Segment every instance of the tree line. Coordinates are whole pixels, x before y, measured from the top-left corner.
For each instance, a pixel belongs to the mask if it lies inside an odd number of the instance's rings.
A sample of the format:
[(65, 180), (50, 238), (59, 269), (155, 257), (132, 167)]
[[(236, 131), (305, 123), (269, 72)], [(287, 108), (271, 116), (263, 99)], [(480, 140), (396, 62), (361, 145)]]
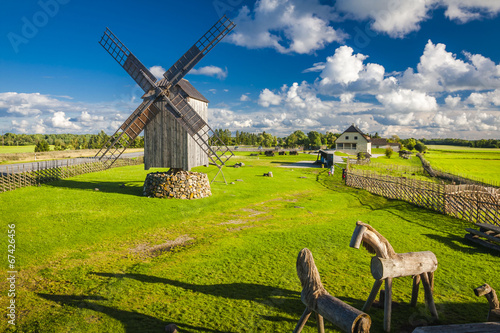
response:
[[(309, 131), (307, 134), (300, 130), (296, 130), (288, 136), (278, 137), (264, 131), (260, 133), (252, 133), (240, 131), (232, 132), (227, 129), (216, 129), (215, 132), (227, 146), (247, 145), (267, 147), (266, 148), (278, 146), (286, 148), (295, 148), (300, 147), (316, 149), (322, 146), (329, 148), (335, 148), (335, 141), (341, 133)], [(100, 149), (107, 141), (110, 137), (103, 131), (97, 134), (22, 134), (6, 133), (0, 136), (0, 144), (7, 146), (39, 145), (39, 149), (47, 149), (46, 146), (53, 145), (55, 150), (77, 149)], [(482, 148), (500, 148), (500, 140), (490, 139), (473, 140), (455, 139), (416, 139), (412, 138), (406, 139), (400, 139), (396, 134), (387, 139), (388, 141), (401, 143), (408, 149), (425, 150), (427, 145), (445, 145), (460, 146)], [(144, 147), (144, 137), (140, 136), (133, 141), (129, 147), (134, 148), (140, 148)], [(377, 133), (368, 136), (374, 138), (381, 138)], [(214, 140), (209, 143), (217, 146), (218, 142)]]
[[(335, 141), (340, 134), (328, 132), (324, 134), (316, 131), (311, 131), (306, 134), (302, 130), (297, 130), (285, 137), (278, 137), (264, 131), (261, 133), (252, 133), (236, 131), (234, 134), (228, 129), (216, 129), (215, 132), (224, 143), (229, 146), (249, 145), (253, 146), (272, 147), (278, 146), (286, 148), (293, 148), (302, 147), (316, 149), (322, 146), (326, 146), (332, 149), (335, 145)], [(217, 145), (215, 139), (211, 144)]]
[[(6, 146), (16, 146), (35, 145), (35, 151), (48, 151), (50, 145), (54, 146), (54, 150), (65, 150), (70, 149), (74, 150), (87, 149), (99, 149), (107, 142), (110, 137), (103, 130), (97, 134), (22, 134), (6, 133), (0, 137), (0, 144)], [(144, 137), (138, 137), (128, 146), (131, 148), (144, 148)]]

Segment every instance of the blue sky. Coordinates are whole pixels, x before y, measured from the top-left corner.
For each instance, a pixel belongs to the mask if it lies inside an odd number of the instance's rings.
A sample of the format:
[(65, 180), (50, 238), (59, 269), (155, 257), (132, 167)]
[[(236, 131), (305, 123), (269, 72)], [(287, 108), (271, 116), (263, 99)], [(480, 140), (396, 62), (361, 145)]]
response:
[(0, 5), (0, 133), (94, 133), (104, 130), (111, 135), (140, 102), (141, 90), (127, 74), (97, 42), (107, 26), (157, 76), (167, 69), (225, 13), (238, 24), (235, 30), (205, 57), (186, 78), (209, 99), (209, 122), (212, 127), (251, 132), (267, 131), (282, 137), (296, 130), (341, 132), (353, 122), (366, 132), (392, 136), (424, 138), (449, 137), (471, 139), (500, 138), (500, 45), (498, 41), (500, 2), (493, 0), (421, 0), (403, 1), (381, 0), (218, 0), (146, 1), (41, 0), (37, 1), (3, 1)]

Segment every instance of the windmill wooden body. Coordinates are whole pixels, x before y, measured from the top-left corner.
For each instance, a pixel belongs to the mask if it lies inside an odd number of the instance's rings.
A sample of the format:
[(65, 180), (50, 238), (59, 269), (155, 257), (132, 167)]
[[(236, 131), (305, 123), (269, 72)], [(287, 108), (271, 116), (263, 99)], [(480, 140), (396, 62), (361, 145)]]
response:
[(107, 27), (99, 43), (127, 72), (144, 91), (143, 101), (121, 126), (96, 155), (106, 165), (111, 166), (121, 155), (133, 140), (138, 137), (143, 130), (145, 131), (145, 168), (158, 167), (185, 170), (189, 170), (194, 166), (206, 165), (210, 162), (218, 167), (219, 171), (215, 177), (220, 173), (225, 164), (234, 154), (207, 124), (207, 100), (187, 81), (182, 78), (217, 44), (235, 27), (234, 23), (224, 16), (206, 33), (168, 70), (163, 74), (164, 78), (158, 81), (154, 76)]

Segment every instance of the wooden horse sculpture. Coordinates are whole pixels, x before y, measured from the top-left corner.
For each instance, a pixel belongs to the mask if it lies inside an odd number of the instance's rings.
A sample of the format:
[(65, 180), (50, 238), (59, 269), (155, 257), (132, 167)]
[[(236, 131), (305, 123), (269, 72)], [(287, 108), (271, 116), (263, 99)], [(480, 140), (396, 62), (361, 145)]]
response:
[(489, 284), (485, 284), (481, 286), (474, 289), (475, 296), (485, 296), (489, 302), (490, 308), (487, 319), (488, 322), (500, 322), (500, 303), (497, 296), (496, 292)]
[(425, 294), (425, 300), (432, 315), (437, 319), (438, 315), (433, 298), (434, 271), (437, 269), (437, 259), (433, 252), (427, 251), (422, 252), (396, 253), (388, 241), (370, 225), (358, 221), (349, 246), (358, 249), (362, 242), (364, 247), (370, 252), (375, 254), (371, 261), (371, 272), (375, 282), (368, 298), (361, 311), (368, 311), (374, 301), (383, 282), (385, 281), (384, 322), (384, 330), (389, 333), (390, 329), (392, 301), (392, 279), (398, 277), (413, 276), (413, 286), (411, 302), (411, 306), (416, 306), (420, 281), (423, 283)]
[(307, 306), (293, 333), (300, 333), (305, 325), (313, 310), (317, 316), (318, 333), (324, 333), (324, 328), (323, 317), (346, 332), (369, 332), (371, 324), (371, 318), (367, 314), (362, 312), (334, 297), (329, 294), (322, 285), (319, 273), (316, 266), (311, 252), (306, 247), (299, 252), (296, 264), (297, 272), (299, 278), (303, 289), (301, 295), (301, 300)]

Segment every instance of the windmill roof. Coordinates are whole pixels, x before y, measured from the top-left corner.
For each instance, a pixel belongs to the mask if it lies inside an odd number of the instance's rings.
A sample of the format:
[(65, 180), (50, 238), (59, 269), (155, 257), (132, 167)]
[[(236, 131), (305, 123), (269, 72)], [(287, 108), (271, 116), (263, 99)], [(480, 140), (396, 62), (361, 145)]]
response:
[[(190, 98), (196, 99), (204, 102), (209, 103), (209, 100), (202, 95), (189, 81), (185, 79), (181, 79), (177, 84), (177, 86), (181, 88)], [(159, 87), (163, 87), (167, 86), (168, 82), (165, 78), (164, 78), (156, 82)]]
[(204, 102), (209, 103), (209, 100), (202, 95), (188, 80), (184, 79), (182, 79), (177, 85), (191, 98), (199, 100)]

